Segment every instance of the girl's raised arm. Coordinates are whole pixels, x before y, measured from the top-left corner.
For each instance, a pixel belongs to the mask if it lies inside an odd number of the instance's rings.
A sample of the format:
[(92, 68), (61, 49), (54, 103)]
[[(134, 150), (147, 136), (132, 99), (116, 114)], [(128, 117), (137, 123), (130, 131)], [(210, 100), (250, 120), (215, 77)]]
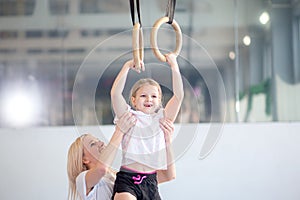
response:
[(124, 98), (122, 94), (126, 81), (127, 77), (130, 67), (129, 68), (130, 62), (131, 61), (127, 61), (123, 66), (121, 70), (117, 76), (112, 86), (111, 93), (111, 101), (113, 109), (118, 118), (123, 115), (122, 114), (126, 112), (127, 106), (126, 100)]
[(173, 91), (173, 95), (166, 105), (165, 108), (165, 117), (173, 122), (174, 122), (177, 116), (181, 106), (182, 100), (183, 102), (184, 94), (183, 85), (181, 75), (178, 64), (176, 59), (176, 55), (172, 53), (166, 55), (167, 61), (171, 68), (172, 72), (172, 81)]
[(127, 109), (128, 106), (125, 99), (122, 94), (122, 93), (124, 89), (128, 73), (130, 69), (131, 68), (135, 70), (135, 65), (133, 60), (128, 60), (123, 66), (121, 70), (117, 76), (113, 84), (111, 91), (111, 100), (113, 109), (118, 119), (119, 118), (127, 111)]

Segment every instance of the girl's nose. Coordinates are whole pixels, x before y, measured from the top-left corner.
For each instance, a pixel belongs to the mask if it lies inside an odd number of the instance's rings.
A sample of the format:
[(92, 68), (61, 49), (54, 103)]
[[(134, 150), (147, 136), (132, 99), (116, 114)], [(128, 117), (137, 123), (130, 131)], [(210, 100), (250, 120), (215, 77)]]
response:
[(147, 96), (147, 100), (149, 101), (153, 99), (152, 98), (151, 96)]

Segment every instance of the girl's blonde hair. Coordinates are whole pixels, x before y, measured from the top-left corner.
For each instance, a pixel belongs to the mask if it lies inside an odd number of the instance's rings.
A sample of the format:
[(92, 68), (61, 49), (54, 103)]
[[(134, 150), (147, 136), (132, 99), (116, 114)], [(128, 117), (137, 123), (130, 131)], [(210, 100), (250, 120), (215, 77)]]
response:
[[(159, 94), (159, 98), (161, 103), (162, 101), (162, 91), (160, 85), (154, 80), (150, 78), (143, 78), (145, 79), (141, 79), (136, 82), (131, 89), (130, 94), (130, 104), (133, 108), (134, 106), (132, 102), (132, 97), (136, 98), (136, 94), (139, 89), (145, 85), (149, 85), (157, 87)], [(159, 106), (162, 107), (162, 105)]]
[(69, 188), (68, 199), (72, 199), (70, 200), (76, 199), (78, 196), (76, 188), (76, 177), (82, 172), (86, 170), (87, 170), (87, 168), (83, 163), (83, 158), (84, 146), (82, 142), (83, 138), (88, 134), (84, 134), (76, 139), (71, 145), (68, 152), (67, 170), (69, 181)]

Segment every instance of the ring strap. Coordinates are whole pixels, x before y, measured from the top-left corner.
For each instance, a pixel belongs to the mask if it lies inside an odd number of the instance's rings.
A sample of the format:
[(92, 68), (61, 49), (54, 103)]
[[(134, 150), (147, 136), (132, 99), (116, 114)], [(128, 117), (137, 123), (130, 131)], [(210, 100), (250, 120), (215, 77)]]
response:
[(142, 26), (141, 19), (140, 8), (140, 4), (139, 0), (136, 0), (136, 3), (134, 3), (134, 0), (129, 0), (130, 6), (131, 16), (133, 27), (135, 24), (135, 5), (136, 7), (138, 17), (138, 21), (140, 25), (140, 27)]
[(174, 16), (176, 3), (176, 0), (168, 0), (168, 2), (166, 10), (166, 14), (165, 16), (169, 18), (169, 19), (168, 23), (171, 24), (173, 23)]

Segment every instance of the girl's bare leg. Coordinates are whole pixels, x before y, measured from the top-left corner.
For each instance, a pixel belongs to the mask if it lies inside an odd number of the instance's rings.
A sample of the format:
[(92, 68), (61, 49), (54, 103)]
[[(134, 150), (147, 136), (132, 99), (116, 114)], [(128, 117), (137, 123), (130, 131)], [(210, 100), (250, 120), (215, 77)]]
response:
[(120, 193), (116, 193), (114, 197), (114, 200), (136, 200), (136, 197), (133, 195), (127, 192), (124, 192)]

